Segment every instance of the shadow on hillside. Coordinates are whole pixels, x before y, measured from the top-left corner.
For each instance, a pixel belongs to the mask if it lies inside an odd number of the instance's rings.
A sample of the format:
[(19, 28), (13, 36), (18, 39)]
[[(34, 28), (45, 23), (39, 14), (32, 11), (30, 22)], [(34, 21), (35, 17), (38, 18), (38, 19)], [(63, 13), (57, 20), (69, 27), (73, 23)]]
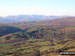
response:
[(15, 27), (9, 26), (3, 26), (5, 27), (0, 27), (0, 37), (4, 35), (17, 32), (22, 31), (21, 29)]

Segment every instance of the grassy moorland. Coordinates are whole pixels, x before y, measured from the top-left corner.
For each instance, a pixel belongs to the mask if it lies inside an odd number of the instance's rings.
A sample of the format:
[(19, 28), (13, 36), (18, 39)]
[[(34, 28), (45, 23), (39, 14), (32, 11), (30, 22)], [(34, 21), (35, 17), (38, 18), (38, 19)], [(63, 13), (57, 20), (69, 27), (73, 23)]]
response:
[(75, 20), (74, 16), (73, 18), (69, 17), (71, 18), (65, 18), (57, 19), (50, 21), (31, 22), (27, 23), (29, 22), (25, 23), (26, 22), (19, 23), (7, 24), (5, 25), (1, 24), (0, 29), (0, 56), (57, 56), (61, 55), (58, 53), (61, 51), (75, 51)]

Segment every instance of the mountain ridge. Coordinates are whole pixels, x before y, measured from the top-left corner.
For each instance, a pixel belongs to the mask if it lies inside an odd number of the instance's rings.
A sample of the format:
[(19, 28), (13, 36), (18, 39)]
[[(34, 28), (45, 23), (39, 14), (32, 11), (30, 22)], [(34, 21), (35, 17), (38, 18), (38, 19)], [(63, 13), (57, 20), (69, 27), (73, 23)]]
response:
[(13, 23), (26, 21), (41, 21), (46, 20), (50, 20), (63, 17), (74, 17), (72, 16), (51, 16), (39, 15), (16, 15), (18, 16), (14, 15), (16, 16), (12, 16), (0, 17), (0, 23)]

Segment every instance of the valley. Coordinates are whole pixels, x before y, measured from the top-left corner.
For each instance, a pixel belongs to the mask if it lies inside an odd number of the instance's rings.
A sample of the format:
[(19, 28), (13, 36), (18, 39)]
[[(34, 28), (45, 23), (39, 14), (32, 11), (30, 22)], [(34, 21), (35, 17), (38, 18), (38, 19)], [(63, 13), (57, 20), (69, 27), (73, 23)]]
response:
[(5, 24), (1, 23), (0, 26), (0, 56), (57, 56), (61, 55), (59, 53), (63, 51), (71, 51), (75, 52), (75, 17), (61, 17), (63, 18), (58, 18), (51, 20), (40, 21), (26, 22), (28, 21), (24, 22), (10, 23)]

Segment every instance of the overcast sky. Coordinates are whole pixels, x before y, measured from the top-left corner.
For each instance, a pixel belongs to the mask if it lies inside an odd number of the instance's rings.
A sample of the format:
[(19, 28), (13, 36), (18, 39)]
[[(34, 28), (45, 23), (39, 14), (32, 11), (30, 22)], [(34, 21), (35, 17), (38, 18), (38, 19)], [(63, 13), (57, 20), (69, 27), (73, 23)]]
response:
[(34, 14), (41, 15), (51, 15), (64, 16), (75, 16), (75, 0), (0, 0), (0, 16), (4, 16), (13, 15), (30, 15)]

